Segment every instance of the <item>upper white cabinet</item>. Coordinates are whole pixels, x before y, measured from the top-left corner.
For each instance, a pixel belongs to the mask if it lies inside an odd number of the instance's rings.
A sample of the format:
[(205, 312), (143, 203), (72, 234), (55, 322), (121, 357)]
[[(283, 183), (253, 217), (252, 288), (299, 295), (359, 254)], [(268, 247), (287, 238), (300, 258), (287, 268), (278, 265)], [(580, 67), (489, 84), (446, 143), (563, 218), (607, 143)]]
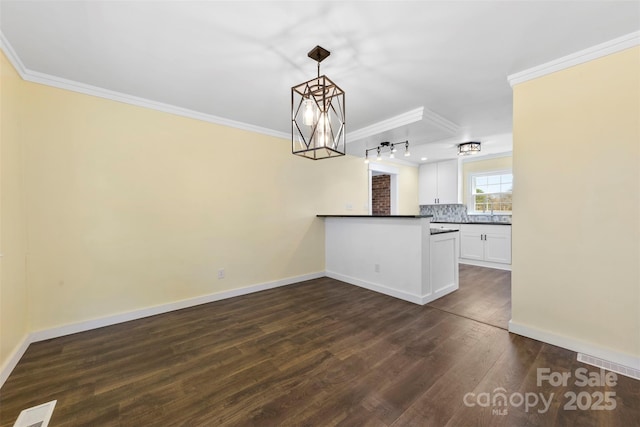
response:
[(458, 160), (449, 160), (440, 162), (424, 164), (419, 167), (419, 204), (423, 205), (430, 204), (453, 204), (458, 203)]

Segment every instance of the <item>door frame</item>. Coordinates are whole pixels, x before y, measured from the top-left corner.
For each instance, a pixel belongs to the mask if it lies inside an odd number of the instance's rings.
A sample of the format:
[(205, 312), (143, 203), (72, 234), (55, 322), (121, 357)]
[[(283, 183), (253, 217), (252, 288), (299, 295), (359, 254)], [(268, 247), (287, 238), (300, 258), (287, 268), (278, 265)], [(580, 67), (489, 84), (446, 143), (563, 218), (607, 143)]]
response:
[(397, 167), (379, 163), (370, 162), (368, 165), (368, 211), (369, 215), (372, 215), (372, 176), (384, 174), (390, 175), (390, 215), (398, 215), (399, 196), (398, 185), (399, 168)]

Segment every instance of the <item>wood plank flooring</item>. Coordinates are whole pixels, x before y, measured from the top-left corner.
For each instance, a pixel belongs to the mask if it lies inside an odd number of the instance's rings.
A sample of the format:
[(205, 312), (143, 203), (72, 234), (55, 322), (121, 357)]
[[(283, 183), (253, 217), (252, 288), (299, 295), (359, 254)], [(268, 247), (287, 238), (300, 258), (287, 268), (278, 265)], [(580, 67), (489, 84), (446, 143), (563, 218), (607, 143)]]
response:
[[(20, 410), (54, 399), (58, 400), (50, 426), (223, 426), (248, 425), (271, 426), (524, 426), (637, 426), (640, 419), (640, 382), (619, 375), (616, 387), (579, 387), (570, 382), (566, 387), (536, 386), (536, 368), (573, 372), (580, 366), (597, 373), (596, 369), (577, 362), (574, 353), (509, 333), (502, 329), (428, 306), (419, 306), (326, 278), (310, 281), (46, 341), (32, 344), (0, 391), (0, 427), (12, 426)], [(541, 413), (542, 404), (525, 410), (524, 406), (483, 407), (482, 393), (491, 393), (502, 387), (506, 395), (536, 393), (554, 397), (548, 411)], [(614, 391), (617, 408), (613, 410), (564, 410), (566, 392), (597, 392)], [(508, 411), (502, 415), (492, 412), (499, 409)], [(483, 270), (464, 272), (483, 275)]]
[(511, 272), (503, 270), (459, 264), (459, 287), (457, 291), (429, 303), (430, 306), (455, 314), (508, 330), (508, 323), (511, 318)]

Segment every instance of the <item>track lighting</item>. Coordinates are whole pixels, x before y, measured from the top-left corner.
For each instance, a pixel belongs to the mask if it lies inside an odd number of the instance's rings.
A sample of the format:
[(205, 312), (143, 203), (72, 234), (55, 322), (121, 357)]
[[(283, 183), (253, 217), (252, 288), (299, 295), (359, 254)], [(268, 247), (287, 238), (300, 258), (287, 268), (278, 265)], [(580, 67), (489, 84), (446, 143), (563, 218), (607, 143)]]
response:
[(365, 150), (365, 163), (368, 164), (369, 162), (368, 153), (373, 150), (377, 150), (377, 155), (376, 160), (382, 160), (382, 150), (388, 147), (389, 151), (389, 158), (395, 158), (395, 154), (398, 150), (396, 146), (403, 144), (405, 148), (404, 157), (410, 157), (409, 145), (409, 141), (405, 141), (397, 143), (392, 143), (385, 141), (380, 143), (377, 147), (370, 148)]

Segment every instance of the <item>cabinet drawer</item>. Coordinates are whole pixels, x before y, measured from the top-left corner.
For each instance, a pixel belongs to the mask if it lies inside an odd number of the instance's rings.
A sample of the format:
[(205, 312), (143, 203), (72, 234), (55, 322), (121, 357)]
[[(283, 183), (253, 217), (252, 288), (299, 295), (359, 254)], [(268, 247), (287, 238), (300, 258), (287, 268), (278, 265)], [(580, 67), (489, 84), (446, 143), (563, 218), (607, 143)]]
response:
[(499, 225), (477, 224), (460, 224), (460, 231), (465, 232), (483, 234), (492, 234), (511, 235), (511, 225)]
[(449, 229), (460, 230), (460, 224), (450, 223), (431, 223), (429, 228), (444, 228)]

